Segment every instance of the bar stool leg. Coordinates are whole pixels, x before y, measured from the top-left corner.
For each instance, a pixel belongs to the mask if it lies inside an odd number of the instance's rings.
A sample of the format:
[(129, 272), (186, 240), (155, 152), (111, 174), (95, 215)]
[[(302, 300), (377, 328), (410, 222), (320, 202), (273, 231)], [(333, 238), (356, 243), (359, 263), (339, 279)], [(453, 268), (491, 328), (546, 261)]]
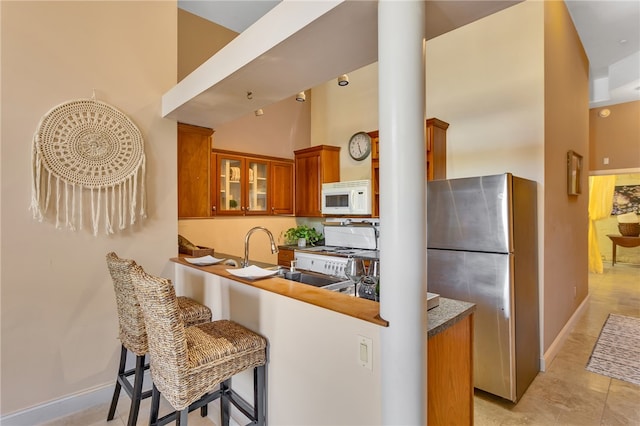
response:
[(136, 426), (137, 418), (138, 416), (141, 399), (144, 376), (145, 356), (143, 355), (138, 355), (136, 359), (135, 376), (133, 390), (131, 397), (131, 407), (128, 420), (128, 426)]
[(160, 393), (154, 383), (152, 389), (151, 411), (150, 412), (150, 420), (149, 425), (153, 425), (157, 424), (159, 412)]
[(126, 363), (127, 350), (124, 345), (121, 345), (121, 354), (118, 373), (116, 380), (116, 383), (112, 400), (108, 414), (107, 421), (113, 420), (119, 397), (121, 386), (119, 379), (124, 374)]
[(254, 368), (254, 417), (258, 426), (266, 426), (266, 369), (265, 365)]
[(221, 414), (221, 426), (229, 426), (230, 417), (229, 408), (229, 399), (227, 395), (230, 391), (231, 385), (231, 379), (227, 379), (220, 384), (221, 394), (220, 400)]
[(181, 426), (188, 426), (188, 415), (189, 411), (188, 407), (180, 411), (179, 416), (177, 419), (177, 424)]

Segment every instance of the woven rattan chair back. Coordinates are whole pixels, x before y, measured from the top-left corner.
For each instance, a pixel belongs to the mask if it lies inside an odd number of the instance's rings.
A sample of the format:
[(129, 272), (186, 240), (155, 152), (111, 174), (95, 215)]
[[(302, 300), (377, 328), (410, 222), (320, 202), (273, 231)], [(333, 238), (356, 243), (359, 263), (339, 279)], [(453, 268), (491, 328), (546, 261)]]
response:
[(113, 252), (107, 254), (106, 259), (109, 272), (112, 278), (115, 292), (119, 324), (119, 337), (123, 346), (138, 356), (145, 355), (148, 350), (148, 342), (143, 315), (139, 305), (134, 286), (131, 277), (131, 270), (137, 263), (132, 260), (120, 258)]
[(144, 316), (147, 332), (155, 337), (149, 341), (152, 376), (157, 387), (161, 389), (174, 388), (182, 388), (181, 382), (188, 368), (187, 347), (184, 322), (181, 318), (175, 290), (170, 280), (149, 275), (140, 266), (135, 265), (131, 271), (139, 299), (143, 301), (141, 305)]

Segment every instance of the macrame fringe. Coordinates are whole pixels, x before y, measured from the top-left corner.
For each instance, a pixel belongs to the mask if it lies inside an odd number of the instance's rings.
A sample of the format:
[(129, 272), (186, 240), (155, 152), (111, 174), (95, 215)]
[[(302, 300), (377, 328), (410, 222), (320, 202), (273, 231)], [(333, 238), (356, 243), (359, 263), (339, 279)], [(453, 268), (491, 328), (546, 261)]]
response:
[[(137, 219), (136, 210), (139, 204), (139, 213), (140, 218), (146, 218), (146, 189), (145, 182), (146, 168), (144, 156), (138, 170), (123, 182), (109, 187), (99, 188), (89, 188), (88, 195), (91, 202), (91, 223), (94, 236), (98, 235), (101, 219), (104, 218), (104, 230), (107, 235), (114, 233), (114, 223), (118, 225), (118, 230), (124, 230), (128, 225), (134, 225)], [(53, 176), (43, 165), (34, 147), (32, 155), (32, 162), (33, 166), (31, 202), (30, 208), (34, 218), (42, 223), (47, 213), (51, 197), (55, 197), (55, 225), (57, 229), (67, 228), (73, 231), (83, 228), (83, 199), (85, 195), (84, 187), (64, 181), (59, 177)]]

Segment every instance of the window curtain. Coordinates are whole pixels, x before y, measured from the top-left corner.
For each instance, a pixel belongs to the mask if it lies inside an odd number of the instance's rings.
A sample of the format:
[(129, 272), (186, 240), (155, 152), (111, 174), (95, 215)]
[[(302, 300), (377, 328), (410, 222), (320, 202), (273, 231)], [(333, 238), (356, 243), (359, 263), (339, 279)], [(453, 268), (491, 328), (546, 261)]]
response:
[(599, 250), (597, 234), (595, 222), (608, 217), (611, 213), (613, 205), (613, 198), (616, 178), (615, 174), (605, 176), (589, 176), (589, 202), (588, 209), (589, 219), (588, 242), (588, 256), (589, 272), (599, 273), (603, 273), (603, 264), (600, 250)]

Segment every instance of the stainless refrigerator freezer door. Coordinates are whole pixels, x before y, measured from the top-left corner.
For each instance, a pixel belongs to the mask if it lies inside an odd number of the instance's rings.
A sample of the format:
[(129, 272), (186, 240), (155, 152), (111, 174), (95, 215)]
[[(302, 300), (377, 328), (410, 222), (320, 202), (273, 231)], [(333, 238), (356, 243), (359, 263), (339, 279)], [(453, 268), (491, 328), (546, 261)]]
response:
[(513, 269), (513, 255), (507, 254), (483, 253), (429, 249), (427, 255), (428, 291), (439, 294), (443, 297), (476, 303), (476, 310), (474, 316), (474, 384), (477, 388), (512, 401), (516, 401), (515, 376), (515, 338), (512, 273)]
[(427, 247), (445, 249), (502, 253), (513, 252), (513, 244), (510, 237), (512, 228), (511, 201), (511, 190), (512, 176), (508, 174), (435, 181), (429, 181), (427, 185)]

